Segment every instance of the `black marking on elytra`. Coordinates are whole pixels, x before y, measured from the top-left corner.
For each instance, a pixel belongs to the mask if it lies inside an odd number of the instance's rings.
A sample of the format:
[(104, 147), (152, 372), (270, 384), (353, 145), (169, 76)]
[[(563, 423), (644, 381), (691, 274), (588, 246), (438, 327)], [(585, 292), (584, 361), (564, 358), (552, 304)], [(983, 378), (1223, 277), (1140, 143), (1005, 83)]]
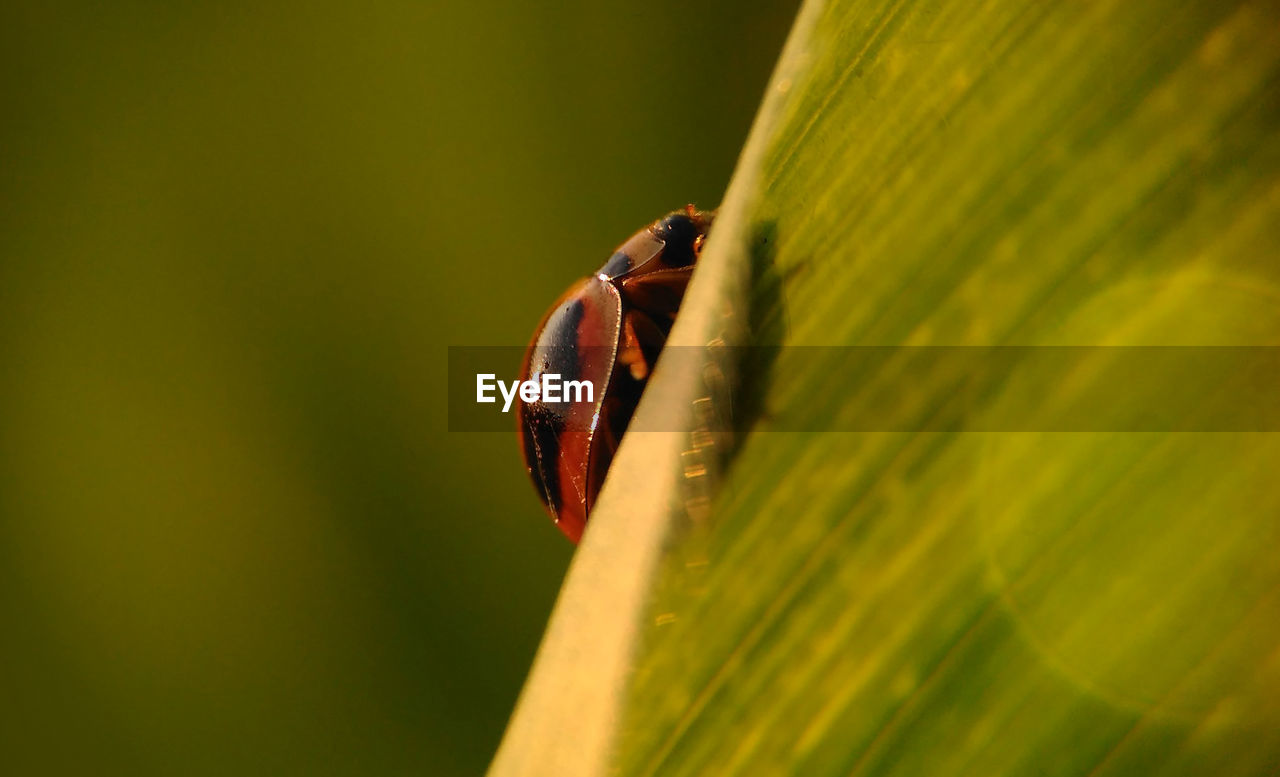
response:
[[(560, 489), (559, 463), (560, 443), (565, 427), (565, 420), (547, 404), (540, 401), (525, 405), (525, 419), (522, 432), (524, 436), (525, 450), (531, 452), (534, 465), (529, 468), (531, 477), (553, 514), (557, 514), (563, 505)], [(562, 345), (536, 347), (529, 366), (530, 378), (539, 373), (559, 374), (570, 379), (578, 379), (580, 368), (577, 345), (579, 327), (586, 313), (584, 302), (575, 299), (568, 302), (549, 320), (545, 341)]]
[(634, 265), (632, 258), (622, 251), (616, 251), (598, 273), (609, 278), (615, 278), (631, 270)]
[(550, 321), (547, 340), (558, 345), (538, 349), (537, 362), (530, 371), (552, 374), (559, 374), (565, 380), (579, 380), (581, 365), (578, 352), (579, 328), (586, 312), (585, 304), (582, 300), (576, 299), (566, 303), (565, 308)]
[(559, 484), (559, 443), (564, 427), (563, 421), (551, 413), (541, 412), (536, 408), (530, 408), (523, 425), (525, 450), (533, 453), (532, 459), (536, 464), (529, 468), (531, 477), (547, 505), (557, 513), (562, 506)]

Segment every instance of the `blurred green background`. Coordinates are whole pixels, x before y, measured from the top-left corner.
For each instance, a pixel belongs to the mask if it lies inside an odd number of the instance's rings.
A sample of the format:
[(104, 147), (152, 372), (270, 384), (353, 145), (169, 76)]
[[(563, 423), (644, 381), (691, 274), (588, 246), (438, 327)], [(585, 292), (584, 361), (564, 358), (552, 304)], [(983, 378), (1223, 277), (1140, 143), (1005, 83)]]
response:
[(479, 774), (488, 764), (532, 658), (572, 549), (544, 516), (522, 469), (514, 435), (447, 433), (443, 373), (447, 345), (523, 344), (550, 301), (644, 223), (687, 202), (717, 205), (798, 2), (788, 0), (630, 4), (420, 3), (322, 4), (8, 4), (0, 14), (0, 610), (0, 751), (10, 774)]

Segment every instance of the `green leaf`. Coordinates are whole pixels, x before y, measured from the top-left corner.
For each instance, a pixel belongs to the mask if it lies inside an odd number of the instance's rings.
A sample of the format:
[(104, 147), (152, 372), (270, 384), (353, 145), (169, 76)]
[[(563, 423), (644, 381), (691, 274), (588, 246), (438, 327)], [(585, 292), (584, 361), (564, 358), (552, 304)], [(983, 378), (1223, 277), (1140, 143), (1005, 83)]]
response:
[[(572, 568), (535, 667), (491, 775), (973, 775), (1276, 774), (1280, 758), (1280, 429), (1273, 412), (1280, 376), (1268, 356), (1280, 340), (1280, 4), (1269, 2), (907, 3), (833, 0), (806, 4), (782, 56), (671, 342), (785, 345), (764, 358), (711, 360), (711, 371), (660, 365), (634, 423), (673, 413), (687, 433), (629, 433)], [(1014, 346), (1007, 363), (935, 360), (921, 369), (914, 356), (954, 353), (934, 346)], [(1266, 369), (1212, 368), (1225, 346), (1251, 346)], [(1131, 361), (1151, 347), (1172, 348), (1178, 372)], [(739, 436), (732, 440), (710, 421), (732, 406)]]

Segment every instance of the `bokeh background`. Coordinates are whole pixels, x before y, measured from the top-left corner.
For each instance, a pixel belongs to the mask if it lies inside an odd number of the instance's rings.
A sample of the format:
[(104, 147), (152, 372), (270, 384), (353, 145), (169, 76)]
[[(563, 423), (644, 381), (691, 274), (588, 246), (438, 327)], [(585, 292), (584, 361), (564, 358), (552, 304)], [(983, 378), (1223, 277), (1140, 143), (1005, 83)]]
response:
[(514, 435), (447, 433), (443, 377), (447, 345), (522, 345), (551, 300), (642, 224), (682, 204), (717, 205), (797, 6), (796, 0), (539, 4), (504, 2), (6, 4), (0, 15), (0, 675), (0, 756), (5, 774), (478, 774), (487, 766), (526, 674), (572, 550), (544, 516), (523, 471)]

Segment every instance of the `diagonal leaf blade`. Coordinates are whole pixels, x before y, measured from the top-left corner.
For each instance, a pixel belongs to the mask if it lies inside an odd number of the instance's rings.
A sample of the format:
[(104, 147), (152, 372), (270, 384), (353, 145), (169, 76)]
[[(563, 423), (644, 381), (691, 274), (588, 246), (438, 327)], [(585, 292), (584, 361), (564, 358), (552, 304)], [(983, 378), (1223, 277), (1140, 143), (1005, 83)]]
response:
[[(1262, 2), (998, 4), (862, 2), (807, 3), (740, 164), (674, 339), (782, 344), (772, 361), (745, 365), (739, 383), (762, 398), (705, 510), (693, 508), (680, 474), (690, 438), (655, 434), (627, 441), (564, 592), (564, 602), (609, 595), (598, 579), (628, 580), (610, 628), (589, 619), (548, 638), (514, 725), (572, 736), (580, 715), (600, 722), (589, 763), (558, 773), (651, 775), (1126, 774), (1273, 774), (1280, 766), (1280, 495), (1280, 438), (1274, 426), (1214, 429), (1210, 410), (1274, 395), (1275, 373), (1180, 376), (1115, 368), (1125, 348), (1275, 347), (1280, 339), (1280, 3)], [(964, 346), (1085, 349), (1065, 380), (1026, 360), (984, 387), (963, 416), (945, 416), (954, 384), (891, 359), (871, 370), (898, 390), (892, 403), (873, 395), (846, 357), (815, 358), (805, 345), (845, 349)], [(1186, 428), (1112, 429), (1112, 417), (1136, 389)], [(643, 406), (693, 407), (705, 387), (685, 373), (659, 374)], [(533, 703), (539, 682), (573, 675), (596, 696), (567, 710)], [(567, 661), (569, 643), (588, 653), (610, 632), (607, 672), (582, 675), (599, 660)], [(534, 756), (514, 773), (552, 773)], [(577, 568), (602, 569), (592, 593)], [(508, 733), (504, 753), (532, 754)]]

